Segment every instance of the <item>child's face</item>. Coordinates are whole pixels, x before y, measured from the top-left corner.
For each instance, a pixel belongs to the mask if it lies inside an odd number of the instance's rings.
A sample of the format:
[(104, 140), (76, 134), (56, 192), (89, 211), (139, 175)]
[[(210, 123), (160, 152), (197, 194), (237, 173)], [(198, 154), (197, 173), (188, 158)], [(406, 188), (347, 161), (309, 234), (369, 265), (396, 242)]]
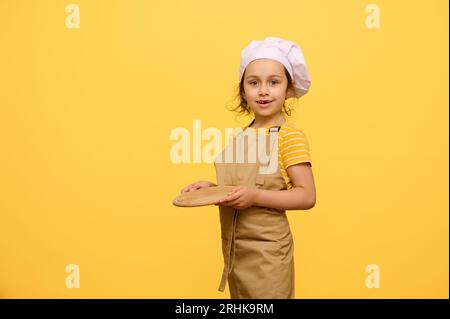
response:
[[(244, 96), (247, 103), (256, 116), (269, 117), (279, 113), (286, 98), (286, 92), (288, 84), (288, 80), (286, 76), (283, 64), (275, 60), (269, 59), (256, 59), (247, 65), (244, 75), (244, 81), (243, 85), (244, 89)], [(261, 104), (257, 102), (262, 100), (271, 102), (267, 104)]]

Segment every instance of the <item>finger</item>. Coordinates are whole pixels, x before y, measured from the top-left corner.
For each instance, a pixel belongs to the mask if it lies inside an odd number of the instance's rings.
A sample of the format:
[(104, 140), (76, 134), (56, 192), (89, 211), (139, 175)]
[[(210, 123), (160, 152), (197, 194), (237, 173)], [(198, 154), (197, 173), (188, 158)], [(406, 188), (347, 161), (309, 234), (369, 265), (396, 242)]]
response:
[(231, 199), (231, 195), (227, 195), (227, 196), (219, 200), (219, 203), (228, 203)]
[(225, 202), (228, 203), (235, 200), (240, 197), (241, 194), (238, 190), (236, 193), (229, 195), (228, 194), (225, 198), (221, 200), (221, 202)]
[(187, 192), (190, 186), (187, 186), (181, 190), (181, 193)]
[(189, 190), (190, 192), (193, 191), (194, 191), (198, 188), (197, 185), (194, 184), (193, 186), (192, 184)]
[(219, 200), (218, 203), (219, 205), (223, 204), (227, 204), (230, 200), (229, 195), (228, 195), (224, 197)]
[(226, 206), (230, 206), (236, 208), (238, 208), (240, 203), (239, 199), (235, 199), (237, 200), (230, 201), (226, 203)]
[(244, 191), (245, 190), (241, 187), (238, 187), (240, 188), (235, 189), (233, 193), (230, 195), (228, 195), (232, 197), (230, 198), (236, 198), (242, 196), (242, 195)]
[(229, 206), (231, 205), (227, 202), (219, 202), (218, 205), (221, 206)]
[(236, 188), (231, 189), (224, 198), (228, 197), (230, 195), (234, 194), (235, 190), (239, 187), (234, 187)]
[(229, 194), (233, 194), (242, 189), (242, 187), (240, 186), (238, 186), (234, 188), (227, 194), (231, 195)]

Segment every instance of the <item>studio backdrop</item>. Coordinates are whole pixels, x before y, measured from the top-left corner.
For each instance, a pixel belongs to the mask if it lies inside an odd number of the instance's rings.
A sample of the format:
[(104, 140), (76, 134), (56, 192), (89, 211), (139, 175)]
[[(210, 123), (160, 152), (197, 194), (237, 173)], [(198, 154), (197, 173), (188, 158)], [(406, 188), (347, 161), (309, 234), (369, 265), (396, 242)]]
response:
[[(215, 181), (212, 139), (226, 144), (225, 129), (246, 126), (252, 117), (239, 116), (228, 110), (236, 105), (240, 52), (252, 40), (273, 36), (288, 39), (301, 45), (312, 81), (308, 95), (290, 101), (291, 119), (308, 137), (317, 196), (313, 209), (287, 211), (295, 248), (295, 298), (448, 298), (448, 2), (444, 0), (417, 1), (395, 0), (246, 1), (28, 0), (0, 0), (0, 298), (229, 298), (228, 288), (224, 293), (217, 291), (223, 267), (218, 206), (176, 207), (171, 202), (184, 186), (197, 180)], [(176, 149), (182, 139), (185, 147)]]

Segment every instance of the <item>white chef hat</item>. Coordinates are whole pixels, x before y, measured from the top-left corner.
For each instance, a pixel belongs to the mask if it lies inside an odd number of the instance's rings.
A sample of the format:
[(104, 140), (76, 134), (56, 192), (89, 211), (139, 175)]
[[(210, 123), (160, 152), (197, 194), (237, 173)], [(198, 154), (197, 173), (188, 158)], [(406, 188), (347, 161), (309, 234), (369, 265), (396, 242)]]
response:
[(306, 63), (301, 48), (293, 42), (276, 37), (267, 37), (262, 41), (254, 40), (242, 51), (241, 56), (239, 79), (241, 81), (245, 69), (249, 63), (256, 59), (267, 58), (273, 59), (283, 64), (286, 68), (294, 82), (295, 91), (294, 94), (295, 97), (300, 97), (307, 93), (311, 84), (310, 78), (308, 73)]

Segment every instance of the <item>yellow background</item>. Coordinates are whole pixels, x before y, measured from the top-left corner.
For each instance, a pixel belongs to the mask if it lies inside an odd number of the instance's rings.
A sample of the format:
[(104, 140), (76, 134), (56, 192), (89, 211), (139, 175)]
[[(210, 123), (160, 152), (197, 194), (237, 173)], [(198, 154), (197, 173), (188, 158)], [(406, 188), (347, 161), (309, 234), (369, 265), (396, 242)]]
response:
[[(252, 40), (275, 35), (298, 43), (304, 51), (312, 81), (311, 91), (296, 103), (293, 119), (309, 138), (318, 203), (311, 211), (288, 211), (295, 244), (296, 298), (448, 298), (448, 2), (444, 0), (426, 1), (263, 1), (55, 1), (0, 0), (0, 298), (229, 298), (228, 287), (224, 293), (217, 292), (223, 264), (217, 206), (190, 209), (173, 207), (171, 201), (185, 185), (200, 179), (215, 181), (214, 164), (173, 164), (170, 160), (170, 131), (178, 126), (192, 130), (193, 119), (200, 119), (204, 127), (235, 127), (248, 121), (229, 112), (237, 80), (241, 50)], [(380, 7), (381, 29), (367, 29), (365, 5), (373, 2)], [(80, 29), (67, 29), (65, 7), (69, 2), (80, 5)], [(380, 289), (367, 289), (365, 266), (376, 263), (380, 268)], [(66, 265), (80, 265), (80, 289), (66, 289)]]

